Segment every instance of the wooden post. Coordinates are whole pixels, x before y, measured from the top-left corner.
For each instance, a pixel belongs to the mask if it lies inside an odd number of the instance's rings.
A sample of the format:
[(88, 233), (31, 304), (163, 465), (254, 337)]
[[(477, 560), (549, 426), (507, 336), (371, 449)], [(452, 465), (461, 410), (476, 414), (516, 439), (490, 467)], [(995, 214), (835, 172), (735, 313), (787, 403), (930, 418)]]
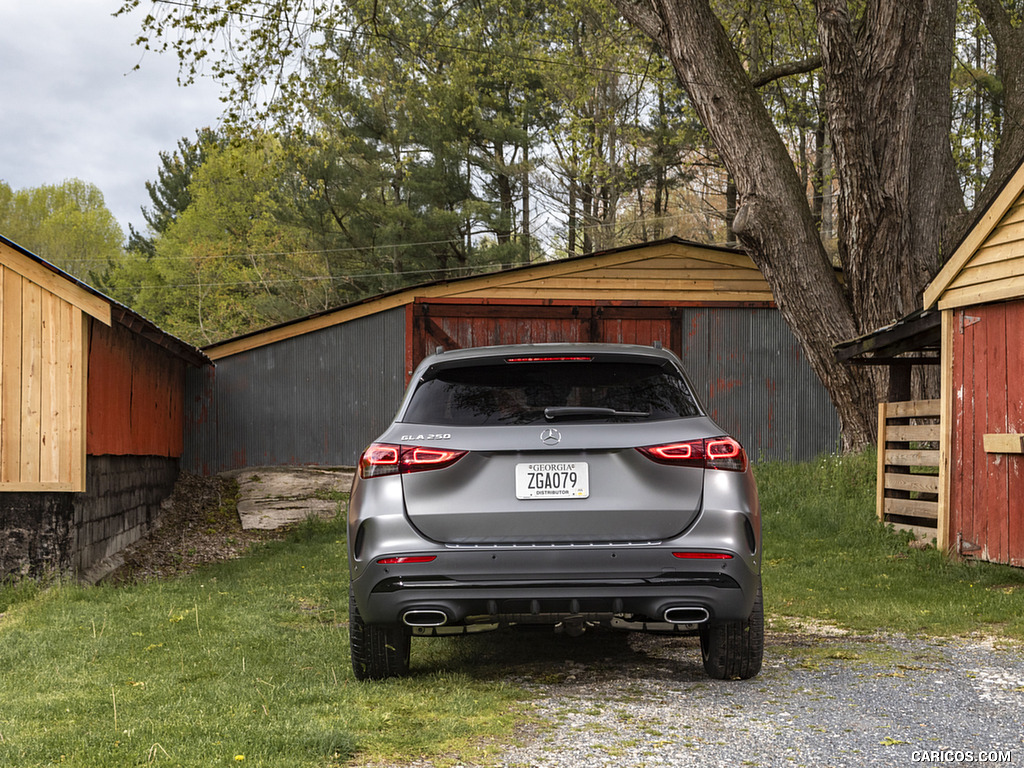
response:
[(886, 434), (887, 412), (888, 403), (882, 401), (878, 406), (878, 439), (876, 481), (876, 507), (878, 519), (884, 522), (885, 495), (885, 480), (886, 468), (885, 461), (886, 445), (885, 440)]

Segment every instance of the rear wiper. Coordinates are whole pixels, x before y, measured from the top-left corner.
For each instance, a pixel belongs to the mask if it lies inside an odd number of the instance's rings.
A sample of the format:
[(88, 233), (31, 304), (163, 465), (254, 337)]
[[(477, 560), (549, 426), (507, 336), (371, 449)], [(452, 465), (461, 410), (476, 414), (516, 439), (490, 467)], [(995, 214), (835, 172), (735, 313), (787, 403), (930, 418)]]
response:
[(564, 418), (611, 417), (641, 417), (645, 418), (650, 416), (650, 411), (627, 411), (604, 407), (545, 407), (544, 412), (545, 419), (550, 421)]

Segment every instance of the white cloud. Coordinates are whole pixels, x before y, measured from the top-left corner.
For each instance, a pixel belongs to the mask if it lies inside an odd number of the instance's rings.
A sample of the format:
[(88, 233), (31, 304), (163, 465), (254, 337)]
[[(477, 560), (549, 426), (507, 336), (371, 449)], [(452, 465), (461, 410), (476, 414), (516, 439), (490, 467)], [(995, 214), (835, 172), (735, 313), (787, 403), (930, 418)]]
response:
[(141, 230), (144, 222), (139, 208), (150, 203), (144, 184), (156, 177), (160, 151), (174, 151), (179, 138), (193, 136), (198, 128), (216, 125), (222, 110), (218, 86), (206, 78), (187, 88), (177, 86), (177, 58), (145, 52), (133, 45), (143, 10), (114, 19), (120, 0), (0, 0), (0, 179), (15, 189), (58, 183), (68, 178), (78, 178), (96, 185), (127, 234), (129, 221)]

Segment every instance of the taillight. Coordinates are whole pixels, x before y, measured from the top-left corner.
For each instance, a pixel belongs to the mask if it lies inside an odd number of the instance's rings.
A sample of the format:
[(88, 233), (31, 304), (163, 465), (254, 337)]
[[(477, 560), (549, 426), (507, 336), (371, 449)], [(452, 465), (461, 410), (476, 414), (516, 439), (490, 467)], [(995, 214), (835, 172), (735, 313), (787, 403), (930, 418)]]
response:
[(636, 449), (653, 461), (668, 465), (698, 467), (743, 472), (747, 467), (747, 456), (739, 442), (728, 436), (706, 439), (702, 439), (644, 447), (640, 447)]
[(360, 478), (368, 478), (445, 468), (452, 465), (466, 454), (466, 450), (454, 450), (420, 446), (403, 446), (379, 443), (369, 445), (360, 458), (359, 463)]
[(589, 362), (593, 360), (593, 356), (567, 355), (560, 356), (535, 356), (513, 357), (504, 359), (508, 363), (556, 362)]

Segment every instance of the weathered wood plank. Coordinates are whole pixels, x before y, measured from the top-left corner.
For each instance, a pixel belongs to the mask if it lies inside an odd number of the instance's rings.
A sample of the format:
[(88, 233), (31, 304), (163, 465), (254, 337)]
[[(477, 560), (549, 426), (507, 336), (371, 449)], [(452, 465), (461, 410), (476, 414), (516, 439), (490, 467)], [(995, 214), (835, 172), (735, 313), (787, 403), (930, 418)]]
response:
[(21, 315), (22, 309), (22, 287), (25, 281), (15, 272), (8, 270), (5, 275), (3, 300), (5, 317), (9, 320), (3, 324), (3, 378), (5, 382), (2, 406), (0, 410), (0, 446), (3, 452), (0, 460), (0, 483), (21, 482), (21, 439), (22, 355), (21, 351), (22, 337)]
[(887, 425), (885, 433), (887, 442), (937, 442), (940, 437), (940, 424), (928, 424), (926, 425)]
[(983, 435), (983, 445), (985, 453), (1000, 454), (1024, 454), (1024, 434), (1008, 433), (988, 433)]
[(41, 407), (42, 383), (42, 348), (43, 338), (42, 315), (42, 287), (31, 281), (24, 281), (22, 299), (22, 389), (21, 412), (21, 459), (20, 478), (24, 483), (40, 482)]
[(927, 501), (911, 499), (896, 499), (890, 498), (885, 500), (885, 513), (888, 515), (896, 515), (918, 517), (937, 520), (938, 514), (938, 501)]
[(940, 410), (941, 400), (937, 399), (930, 399), (928, 400), (905, 401), (888, 403), (888, 407), (887, 411), (890, 418), (931, 417), (938, 417)]
[(940, 423), (942, 427), (939, 469), (940, 479), (939, 502), (937, 525), (937, 546), (943, 553), (950, 549), (951, 471), (951, 452), (954, 435), (953, 393), (954, 367), (953, 311), (946, 310), (941, 313), (940, 410)]
[(889, 449), (884, 451), (884, 464), (891, 465), (921, 467), (938, 467), (940, 463), (940, 450)]
[(937, 538), (936, 529), (925, 526), (920, 526), (898, 523), (894, 523), (893, 526), (896, 530), (910, 532), (917, 539), (924, 542), (930, 542)]
[(60, 305), (62, 301), (59, 297), (44, 291), (42, 295), (42, 335), (40, 433), (40, 483), (61, 482), (60, 452), (63, 406), (59, 381), (60, 377)]
[[(4, 338), (6, 329), (8, 324), (5, 320), (4, 284), (7, 271), (3, 265), (0, 265), (0, 468), (2, 468), (4, 451), (4, 436), (2, 423), (3, 419), (2, 413), (5, 412), (4, 398), (5, 382), (5, 371), (3, 363), (4, 359)], [(11, 321), (13, 324), (14, 320), (12, 317)], [(7, 386), (11, 383), (7, 381)]]
[[(1007, 341), (1006, 348), (1007, 402), (1006, 423), (1010, 432), (1024, 433), (1024, 346), (1019, 342), (1024, 336), (1024, 300), (1005, 304)], [(1020, 565), (1024, 558), (1024, 514), (1020, 514), (1021, 501), (1024, 497), (1024, 456), (1008, 455), (1003, 457), (1007, 464), (1008, 483), (1007, 488), (1007, 497), (1010, 503), (1008, 539), (1009, 563)]]
[(939, 479), (937, 475), (910, 474), (902, 474), (887, 472), (885, 476), (885, 488), (889, 490), (900, 490), (913, 492), (938, 493), (939, 487)]
[(69, 430), (70, 458), (69, 473), (73, 489), (77, 491), (85, 491), (86, 479), (86, 457), (87, 411), (86, 404), (88, 372), (89, 319), (83, 312), (74, 309), (71, 314), (69, 334), (68, 380), (70, 384), (70, 419)]
[(885, 485), (884, 481), (885, 471), (885, 431), (887, 419), (887, 414), (890, 404), (881, 401), (878, 406), (878, 426), (877, 430), (878, 440), (878, 449), (876, 455), (876, 514), (879, 520), (884, 520)]

